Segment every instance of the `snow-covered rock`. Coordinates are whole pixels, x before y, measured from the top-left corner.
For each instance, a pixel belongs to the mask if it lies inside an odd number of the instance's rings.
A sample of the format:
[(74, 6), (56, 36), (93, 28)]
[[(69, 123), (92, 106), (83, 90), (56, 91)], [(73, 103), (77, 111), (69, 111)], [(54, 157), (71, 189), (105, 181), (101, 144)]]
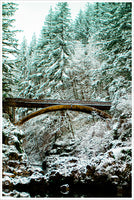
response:
[[(58, 114), (54, 116), (51, 115), (39, 116), (31, 122), (28, 122), (21, 127), (21, 131), (16, 127), (11, 124), (9, 120), (4, 119), (3, 129), (3, 133), (5, 136), (3, 147), (3, 195), (16, 197), (20, 196), (41, 197), (83, 197), (81, 196), (88, 197), (99, 195), (103, 197), (108, 194), (112, 196), (119, 197), (131, 196), (131, 179), (132, 165), (131, 161), (132, 156), (131, 147), (131, 126), (132, 126), (130, 105), (128, 104), (129, 115), (126, 115), (126, 111), (122, 107), (115, 103), (112, 107), (118, 107), (113, 115), (113, 119), (110, 121), (106, 121), (99, 118), (91, 118), (87, 115), (82, 113), (68, 113), (70, 117), (73, 134), (67, 128), (67, 117), (65, 115), (60, 118)], [(59, 121), (61, 125), (61, 120), (63, 123), (61, 127), (56, 127)], [(25, 131), (25, 141), (22, 144), (22, 140)], [(25, 149), (25, 154), (23, 149)]]

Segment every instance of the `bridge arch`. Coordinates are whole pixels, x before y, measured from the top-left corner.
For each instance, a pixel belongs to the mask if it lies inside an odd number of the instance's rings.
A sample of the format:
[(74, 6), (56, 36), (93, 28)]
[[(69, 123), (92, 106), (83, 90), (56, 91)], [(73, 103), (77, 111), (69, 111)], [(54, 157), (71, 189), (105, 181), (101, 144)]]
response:
[(93, 107), (86, 106), (80, 105), (58, 105), (54, 106), (50, 106), (37, 111), (30, 114), (25, 117), (19, 121), (14, 124), (19, 126), (21, 125), (27, 121), (35, 117), (45, 113), (61, 110), (67, 110), (78, 111), (91, 114), (92, 112), (96, 112), (99, 115), (104, 118), (112, 118), (111, 115), (110, 115), (107, 113), (101, 110), (97, 109)]

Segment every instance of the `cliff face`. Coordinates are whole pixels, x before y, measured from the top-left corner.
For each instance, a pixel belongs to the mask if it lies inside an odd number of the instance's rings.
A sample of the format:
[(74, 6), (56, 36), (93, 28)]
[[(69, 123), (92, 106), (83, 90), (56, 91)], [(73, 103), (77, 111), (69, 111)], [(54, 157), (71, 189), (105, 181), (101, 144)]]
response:
[(41, 116), (28, 122), (20, 129), (11, 124), (9, 120), (3, 118), (3, 196), (24, 197), (131, 197), (131, 168), (132, 164), (131, 147), (131, 106), (125, 102), (125, 109), (123, 108), (123, 101), (119, 104), (114, 106), (117, 112), (113, 115), (113, 119), (110, 121), (104, 121), (99, 118), (94, 121), (93, 118), (85, 114), (82, 114), (67, 112), (71, 123), (71, 128), (67, 130), (65, 126), (61, 127), (62, 133), (55, 138), (55, 132), (51, 133), (46, 130), (46, 126), (50, 123), (50, 125), (55, 121), (53, 127), (57, 125), (55, 120), (49, 116)]

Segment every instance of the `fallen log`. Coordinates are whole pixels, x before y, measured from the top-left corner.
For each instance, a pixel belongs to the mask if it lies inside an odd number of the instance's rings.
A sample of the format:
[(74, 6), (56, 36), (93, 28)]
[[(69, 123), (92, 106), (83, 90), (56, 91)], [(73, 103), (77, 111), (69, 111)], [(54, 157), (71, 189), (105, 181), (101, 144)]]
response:
[(104, 118), (110, 118), (110, 119), (112, 118), (111, 115), (110, 115), (103, 111), (92, 107), (80, 105), (58, 105), (54, 106), (50, 106), (37, 111), (30, 114), (14, 124), (19, 126), (20, 125), (21, 125), (27, 121), (33, 118), (34, 117), (38, 116), (42, 114), (54, 111), (63, 110), (67, 110), (78, 111), (90, 114), (93, 112), (95, 112), (99, 115)]

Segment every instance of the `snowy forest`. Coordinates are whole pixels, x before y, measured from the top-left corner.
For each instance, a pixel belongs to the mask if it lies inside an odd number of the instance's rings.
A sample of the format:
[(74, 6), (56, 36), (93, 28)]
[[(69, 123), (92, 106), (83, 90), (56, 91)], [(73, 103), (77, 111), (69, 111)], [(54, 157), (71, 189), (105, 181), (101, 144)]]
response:
[[(108, 112), (113, 118), (105, 120), (95, 113), (89, 114), (79, 112), (65, 111), (59, 111), (41, 115), (30, 120), (22, 126), (15, 126), (10, 120), (9, 113), (3, 112), (2, 138), (3, 144), (2, 148), (3, 154), (2, 153), (3, 168), (2, 172), (3, 196), (8, 197), (94, 197), (131, 197), (131, 189), (132, 157), (131, 152), (132, 118), (131, 92), (132, 86), (132, 2), (97, 2), (92, 4), (87, 2), (85, 8), (81, 9), (73, 21), (71, 18), (71, 11), (67, 2), (58, 2), (55, 7), (50, 7), (49, 13), (44, 20), (44, 24), (40, 32), (39, 39), (34, 33), (31, 41), (28, 46), (25, 36), (20, 46), (15, 34), (22, 30), (18, 30), (14, 27), (15, 13), (18, 8), (18, 4), (11, 2), (2, 3), (2, 94), (3, 100), (8, 97), (15, 98), (39, 99), (75, 100), (90, 101), (111, 102), (111, 108)], [(16, 121), (36, 110), (35, 108), (16, 108), (15, 113)]]

